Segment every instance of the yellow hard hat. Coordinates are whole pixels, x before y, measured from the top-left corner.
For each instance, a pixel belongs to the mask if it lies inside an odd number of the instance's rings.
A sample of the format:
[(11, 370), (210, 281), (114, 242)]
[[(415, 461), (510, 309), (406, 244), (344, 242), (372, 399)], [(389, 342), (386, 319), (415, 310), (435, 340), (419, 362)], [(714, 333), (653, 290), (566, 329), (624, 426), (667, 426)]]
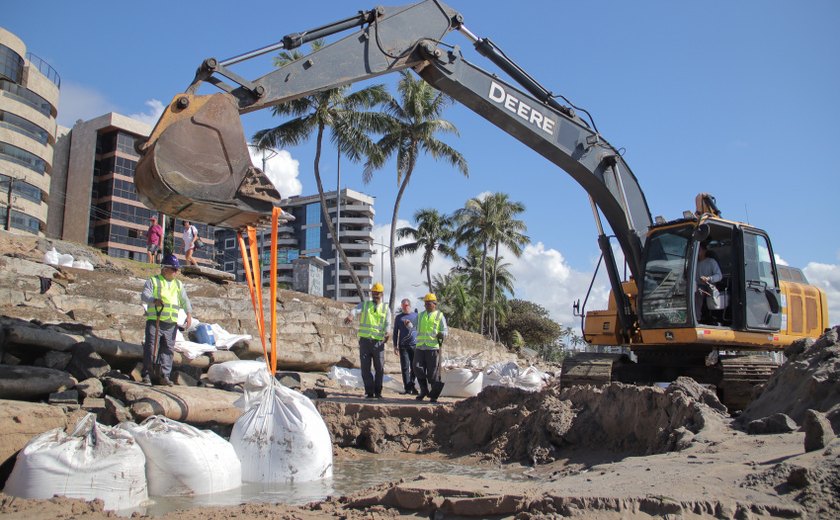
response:
[(384, 287), (381, 282), (376, 282), (372, 287), (371, 292), (378, 293), (383, 293), (384, 291)]
[(428, 293), (423, 299), (424, 302), (437, 302), (436, 294), (432, 293)]

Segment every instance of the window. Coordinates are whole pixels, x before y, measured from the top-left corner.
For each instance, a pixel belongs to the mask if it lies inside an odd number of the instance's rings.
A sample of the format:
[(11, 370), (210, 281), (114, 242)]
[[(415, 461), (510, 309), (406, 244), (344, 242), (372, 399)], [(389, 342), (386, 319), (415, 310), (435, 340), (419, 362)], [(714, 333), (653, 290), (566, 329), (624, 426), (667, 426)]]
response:
[(24, 64), (23, 58), (10, 48), (4, 45), (0, 44), (0, 76), (7, 78), (16, 83), (20, 83), (22, 76)]
[(641, 314), (642, 321), (649, 326), (670, 326), (687, 324), (689, 316), (688, 309), (689, 300), (687, 292), (686, 256), (692, 229), (686, 226), (685, 228), (664, 231), (649, 238), (646, 248), (647, 253), (645, 259)]
[[(12, 209), (11, 220), (11, 227), (14, 228), (23, 230), (35, 234), (39, 232), (41, 228), (40, 220)], [(0, 220), (4, 229), (7, 220), (8, 208), (2, 207), (0, 210)]]
[(306, 206), (306, 224), (310, 225), (321, 224), (321, 218), (320, 203), (313, 203)]
[(224, 242), (224, 248), (227, 249), (234, 249), (235, 247), (235, 239), (233, 238), (226, 238)]
[[(36, 203), (41, 203), (42, 199), (40, 189), (30, 184), (18, 179), (14, 180), (12, 195), (18, 196)], [(8, 189), (10, 178), (5, 175), (0, 175), (0, 192), (8, 193)]]
[(135, 143), (136, 139), (134, 136), (121, 132), (117, 134), (117, 150), (123, 153), (134, 155), (138, 155), (135, 149)]
[(36, 141), (42, 144), (47, 144), (49, 137), (48, 132), (37, 125), (12, 113), (0, 111), (0, 126), (7, 128)]
[(24, 166), (38, 173), (44, 175), (46, 168), (46, 162), (42, 159), (24, 150), (6, 143), (0, 142), (0, 157)]
[(51, 116), (51, 104), (42, 97), (26, 88), (4, 79), (0, 79), (0, 89), (6, 92), (10, 96), (23, 103), (28, 105), (46, 116)]
[(235, 262), (231, 261), (228, 261), (224, 262), (224, 271), (227, 272), (234, 272), (235, 266)]
[(309, 228), (305, 230), (305, 249), (310, 250), (316, 250), (321, 248), (320, 234), (320, 230), (319, 226), (314, 228)]

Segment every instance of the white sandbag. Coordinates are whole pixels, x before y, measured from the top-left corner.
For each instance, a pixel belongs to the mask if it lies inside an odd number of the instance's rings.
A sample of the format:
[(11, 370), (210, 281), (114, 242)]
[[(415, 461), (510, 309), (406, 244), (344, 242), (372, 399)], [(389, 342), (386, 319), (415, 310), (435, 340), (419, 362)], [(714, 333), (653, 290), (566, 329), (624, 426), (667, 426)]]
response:
[(247, 482), (270, 483), (298, 483), (332, 477), (333, 467), (331, 438), (325, 422), (310, 400), (301, 394), (282, 385), (264, 368), (251, 375), (245, 385), (245, 395), (235, 404), (246, 410), (234, 425), (230, 439), (242, 465), (242, 481)]
[(500, 362), (487, 367), (484, 372), (483, 385), (484, 387), (491, 386), (502, 386), (502, 379), (507, 377), (506, 381), (512, 382), (519, 374), (519, 366), (514, 362)]
[(93, 270), (93, 266), (89, 261), (85, 260), (74, 260), (72, 263), (72, 267), (75, 268), (85, 270)]
[(128, 432), (96, 423), (94, 414), (88, 414), (77, 425), (74, 431), (68, 436), (62, 429), (55, 429), (36, 436), (18, 454), (15, 466), (6, 483), (4, 494), (26, 498), (51, 498), (56, 495), (89, 500), (102, 499), (107, 510), (120, 510), (139, 506), (148, 499), (144, 453)]
[(52, 265), (59, 265), (60, 255), (54, 247), (52, 249), (44, 253), (44, 263)]
[(161, 416), (151, 416), (139, 425), (129, 422), (121, 423), (118, 427), (127, 431), (132, 435), (145, 454), (146, 460), (146, 473), (149, 494), (160, 496), (195, 495), (214, 493), (236, 488), (241, 485), (241, 465), (232, 445), (224, 439), (213, 432), (199, 429)]
[(252, 373), (256, 372), (266, 368), (265, 360), (237, 360), (229, 361), (212, 365), (207, 371), (208, 380), (213, 383), (240, 384), (244, 383)]
[(442, 369), (441, 380), (444, 384), (441, 396), (456, 397), (472, 397), (477, 395), (482, 390), (483, 376), (483, 371), (473, 370), (465, 368)]
[(61, 266), (72, 267), (73, 265), (74, 258), (72, 255), (68, 254), (60, 254), (58, 264)]
[(530, 366), (523, 370), (520, 370), (517, 364), (513, 362), (497, 363), (485, 369), (483, 386), (502, 386), (519, 388), (524, 390), (533, 391), (538, 391), (542, 389), (549, 376), (535, 367)]
[(519, 375), (515, 382), (515, 386), (526, 390), (537, 391), (541, 390), (545, 384), (548, 375), (533, 366), (529, 366), (523, 371)]
[(217, 324), (210, 324), (211, 329), (215, 338), (215, 347), (218, 349), (229, 349), (239, 342), (252, 339), (252, 336), (247, 334), (233, 334), (227, 331)]
[[(355, 368), (346, 368), (333, 366), (328, 373), (329, 379), (337, 382), (342, 386), (353, 388), (364, 389), (364, 383), (361, 374), (361, 369)], [(404, 388), (403, 383), (388, 375), (383, 375), (383, 388), (387, 388), (396, 392), (403, 392)]]

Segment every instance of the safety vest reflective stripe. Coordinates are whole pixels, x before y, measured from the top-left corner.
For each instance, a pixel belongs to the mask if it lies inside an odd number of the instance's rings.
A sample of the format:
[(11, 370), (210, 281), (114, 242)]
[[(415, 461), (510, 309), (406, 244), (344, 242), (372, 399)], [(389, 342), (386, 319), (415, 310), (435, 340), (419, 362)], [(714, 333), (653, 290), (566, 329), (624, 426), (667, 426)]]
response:
[[(162, 300), (163, 306), (160, 316), (161, 322), (177, 322), (178, 313), (180, 306), (181, 284), (180, 280), (174, 280), (169, 282), (161, 275), (156, 275), (151, 278), (153, 289), (153, 298)], [(157, 313), (154, 302), (148, 304), (146, 314), (147, 320), (157, 320)]]
[(425, 312), (421, 312), (418, 319), (417, 347), (438, 348), (440, 346), (437, 339), (437, 335), (440, 331), (442, 318), (442, 313), (436, 310), (431, 313)]
[(373, 301), (369, 301), (364, 303), (361, 313), (360, 320), (360, 329), (359, 333), (360, 337), (373, 339), (377, 341), (384, 341), (385, 329), (385, 320), (386, 316), (384, 302), (377, 305)]

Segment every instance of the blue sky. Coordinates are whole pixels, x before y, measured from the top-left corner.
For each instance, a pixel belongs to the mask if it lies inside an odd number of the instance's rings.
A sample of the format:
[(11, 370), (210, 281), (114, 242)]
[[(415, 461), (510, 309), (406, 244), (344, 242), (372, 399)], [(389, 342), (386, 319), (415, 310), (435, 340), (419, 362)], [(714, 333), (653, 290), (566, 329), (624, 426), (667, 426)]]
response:
[[(833, 1), (584, 2), (456, 0), (449, 4), (460, 11), (472, 33), (490, 38), (542, 84), (591, 112), (604, 138), (625, 151), (625, 159), (638, 178), (653, 214), (673, 219), (692, 207), (695, 194), (702, 191), (714, 193), (725, 218), (748, 222), (769, 232), (777, 255), (791, 265), (806, 268), (807, 275), (830, 294), (832, 323), (840, 322), (840, 250), (836, 204), (839, 167), (831, 152), (840, 138), (840, 70), (838, 66), (840, 3)], [(345, 18), (377, 4), (358, 1), (321, 0), (316, 3), (257, 3), (257, 13), (231, 2), (75, 2), (45, 1), (36, 8), (27, 0), (5, 0), (1, 25), (22, 38), (31, 51), (48, 61), (63, 77), (59, 122), (68, 126), (79, 117), (87, 119), (111, 111), (154, 118), (154, 109), (187, 87), (197, 66), (206, 57), (226, 58), (272, 43), (284, 35)], [(453, 105), (444, 116), (458, 126), (461, 135), (442, 137), (466, 156), (472, 174), (466, 180), (445, 164), (422, 159), (399, 214), (406, 221), (418, 208), (433, 207), (449, 213), (479, 193), (501, 191), (528, 207), (524, 217), (534, 244), (524, 260), (512, 261), (518, 281), (518, 296), (544, 304), (558, 320), (571, 325), (571, 300), (582, 298), (598, 256), (595, 227), (585, 192), (565, 173), (467, 109)], [(393, 164), (377, 174), (372, 184), (362, 185), (360, 167), (342, 161), (342, 185), (377, 197), (377, 226), (388, 226), (396, 188)], [(303, 194), (313, 193), (312, 164), (315, 146), (307, 144), (289, 150)], [(400, 293), (420, 294), (418, 262), (405, 258), (399, 265)], [(246, 135), (277, 123), (267, 110), (244, 117)], [(467, 59), (484, 68), (494, 70), (460, 34), (451, 34), (445, 41), (462, 46)], [(258, 77), (271, 70), (268, 58), (236, 68), (243, 76)], [(328, 187), (335, 182), (335, 155), (327, 150), (320, 168)], [(394, 77), (377, 80), (393, 86)]]

